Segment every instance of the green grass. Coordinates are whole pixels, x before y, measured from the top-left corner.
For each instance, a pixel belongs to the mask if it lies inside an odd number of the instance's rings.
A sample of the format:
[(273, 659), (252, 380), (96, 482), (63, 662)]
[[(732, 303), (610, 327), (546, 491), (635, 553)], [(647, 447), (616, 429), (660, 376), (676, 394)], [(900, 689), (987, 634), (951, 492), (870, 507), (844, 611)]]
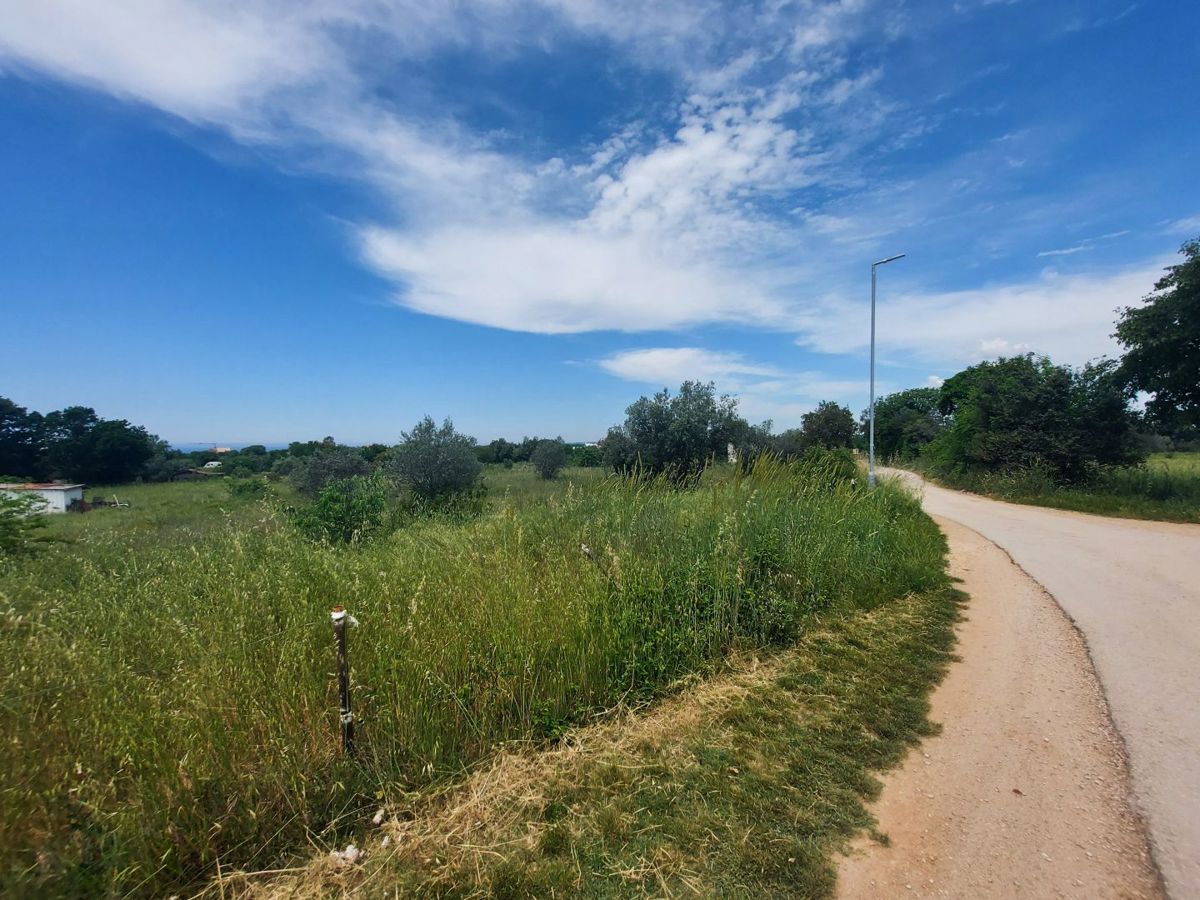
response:
[(1194, 523), (1200, 521), (1200, 454), (1194, 453), (1152, 454), (1143, 466), (1107, 469), (1098, 473), (1090, 482), (1079, 485), (1058, 485), (1036, 471), (981, 473), (932, 471), (918, 462), (909, 466), (945, 485), (1013, 502), (1119, 517)]
[(1179, 451), (1152, 453), (1147, 460), (1147, 466), (1152, 469), (1159, 469), (1178, 474), (1191, 474), (1200, 475), (1200, 452), (1192, 451), (1187, 452)]
[[(795, 647), (763, 658), (740, 659), (734, 672), (685, 689), (648, 715), (570, 731), (565, 750), (504, 756), (466, 786), (390, 805), (389, 847), (369, 841), (363, 867), (322, 879), (319, 865), (272, 887), (289, 896), (390, 896), (597, 897), (691, 896), (820, 898), (834, 893), (836, 855), (862, 829), (884, 842), (864, 804), (879, 793), (877, 773), (898, 763), (910, 745), (936, 730), (928, 718), (928, 694), (950, 661), (959, 595), (947, 586), (916, 593), (877, 609), (817, 617)], [(231, 889), (251, 883), (236, 876), (227, 881)]]
[[(207, 482), (129, 490), (131, 508), (56, 519), (58, 538), (34, 558), (11, 561), (0, 575), (0, 667), (8, 686), (0, 711), (5, 771), (0, 793), (0, 891), (14, 894), (67, 895), (161, 894), (202, 881), (218, 867), (265, 867), (310, 844), (343, 840), (357, 833), (379, 799), (450, 782), (509, 740), (548, 739), (623, 699), (649, 698), (687, 673), (712, 671), (733, 647), (789, 646), (820, 616), (870, 610), (943, 584), (943, 539), (915, 502), (899, 490), (864, 491), (859, 483), (834, 481), (820, 465), (785, 467), (764, 462), (749, 477), (726, 472), (692, 491), (593, 475), (541, 485), (514, 468), (492, 511), (466, 524), (431, 519), (364, 548), (332, 548), (301, 539), (271, 502), (240, 501)], [(340, 756), (328, 610), (341, 602), (363, 623), (349, 635), (361, 755), (353, 762)]]

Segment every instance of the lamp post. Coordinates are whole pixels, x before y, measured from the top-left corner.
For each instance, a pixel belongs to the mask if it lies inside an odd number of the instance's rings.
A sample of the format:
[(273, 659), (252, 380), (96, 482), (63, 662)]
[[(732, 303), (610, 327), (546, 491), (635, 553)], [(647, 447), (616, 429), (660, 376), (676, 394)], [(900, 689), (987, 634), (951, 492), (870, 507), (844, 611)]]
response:
[(902, 253), (873, 263), (871, 267), (871, 316), (870, 339), (870, 394), (869, 417), (869, 463), (868, 482), (870, 487), (874, 487), (876, 481), (875, 474), (875, 330), (876, 308), (876, 267), (901, 259), (907, 255)]

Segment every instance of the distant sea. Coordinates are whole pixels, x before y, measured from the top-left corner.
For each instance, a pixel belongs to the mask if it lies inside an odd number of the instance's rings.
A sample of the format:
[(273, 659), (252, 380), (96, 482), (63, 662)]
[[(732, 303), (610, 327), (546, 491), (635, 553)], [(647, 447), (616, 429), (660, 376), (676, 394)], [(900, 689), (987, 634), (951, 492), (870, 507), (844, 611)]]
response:
[[(210, 442), (198, 443), (171, 443), (171, 449), (186, 453), (198, 451), (210, 450), (216, 447), (227, 447), (235, 450), (239, 450), (247, 446), (252, 446), (259, 442), (245, 442), (214, 443)], [(261, 443), (268, 450), (285, 449), (289, 443)]]

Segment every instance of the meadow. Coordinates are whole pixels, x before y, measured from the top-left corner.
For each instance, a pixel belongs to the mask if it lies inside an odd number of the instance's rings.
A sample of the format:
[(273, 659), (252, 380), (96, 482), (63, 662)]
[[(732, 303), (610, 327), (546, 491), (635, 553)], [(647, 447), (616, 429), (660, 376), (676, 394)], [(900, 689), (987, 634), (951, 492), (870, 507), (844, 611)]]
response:
[[(39, 552), (0, 569), (0, 658), (6, 689), (0, 715), (5, 770), (0, 800), (0, 891), (14, 895), (158, 895), (201, 883), (223, 868), (266, 868), (299, 852), (352, 838), (385, 798), (411, 797), (458, 779), (500, 748), (516, 742), (552, 742), (570, 728), (615, 707), (658, 697), (684, 676), (716, 671), (731, 651), (791, 646), (825, 616), (875, 610), (909, 595), (945, 589), (943, 538), (912, 497), (888, 486), (872, 491), (830, 459), (787, 465), (764, 459), (751, 472), (713, 471), (688, 491), (663, 481), (618, 478), (593, 470), (569, 470), (554, 482), (541, 482), (526, 467), (488, 469), (489, 505), (482, 515), (465, 521), (431, 517), (363, 547), (337, 547), (307, 541), (287, 522), (287, 494), (258, 501), (232, 497), (218, 481), (121, 489), (132, 506), (52, 519)], [(360, 624), (349, 635), (359, 752), (352, 760), (340, 752), (329, 609), (344, 604)]]

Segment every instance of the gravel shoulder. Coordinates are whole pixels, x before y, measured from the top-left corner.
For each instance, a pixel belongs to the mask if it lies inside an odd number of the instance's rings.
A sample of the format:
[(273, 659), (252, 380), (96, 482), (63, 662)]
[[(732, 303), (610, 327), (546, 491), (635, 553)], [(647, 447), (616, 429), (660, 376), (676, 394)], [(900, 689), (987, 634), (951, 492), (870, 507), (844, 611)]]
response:
[(1142, 822), (1132, 803), (1126, 759), (1081, 635), (1051, 597), (996, 545), (955, 521), (937, 519), (951, 543), (951, 569), (971, 598), (959, 627), (958, 662), (932, 697), (932, 719), (944, 724), (942, 732), (913, 751), (902, 767), (889, 775), (874, 810), (889, 846), (864, 838), (840, 864), (838, 894), (844, 898), (892, 897), (1157, 898), (1165, 895), (1152, 862)]

